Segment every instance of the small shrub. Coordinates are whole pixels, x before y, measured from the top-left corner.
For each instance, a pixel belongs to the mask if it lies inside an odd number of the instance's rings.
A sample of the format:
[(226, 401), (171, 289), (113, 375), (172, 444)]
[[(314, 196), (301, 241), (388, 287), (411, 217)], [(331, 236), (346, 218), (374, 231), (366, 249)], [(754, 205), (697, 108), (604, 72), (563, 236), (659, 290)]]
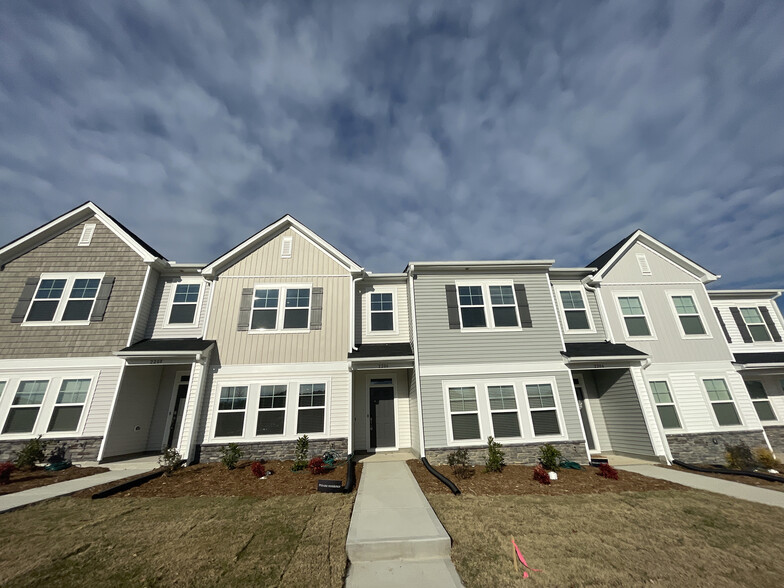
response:
[(333, 448), (335, 447), (332, 447), (324, 453), (322, 457), (326, 465), (330, 468), (334, 468), (336, 463), (339, 459), (340, 453)]
[(295, 450), (295, 461), (292, 470), (297, 471), (303, 470), (308, 464), (309, 443), (309, 439), (307, 435), (298, 438)]
[(459, 478), (464, 479), (471, 477), (474, 473), (472, 468), (468, 464), (468, 451), (464, 447), (453, 452), (448, 455), (447, 461), (454, 475)]
[(16, 469), (14, 464), (11, 462), (4, 462), (0, 464), (0, 485), (8, 484), (10, 481), (10, 476), (12, 472)]
[(322, 457), (313, 457), (309, 462), (307, 467), (313, 475), (320, 475), (326, 472), (327, 470), (325, 463)]
[(775, 469), (780, 470), (782, 467), (782, 463), (778, 461), (770, 450), (764, 447), (759, 447), (754, 449), (754, 457), (759, 465), (767, 469)]
[(221, 448), (221, 461), (226, 468), (230, 470), (234, 470), (243, 453), (238, 444), (236, 443), (229, 443), (228, 445)]
[(62, 464), (68, 461), (66, 456), (67, 448), (63, 443), (62, 445), (56, 446), (51, 451), (47, 459), (49, 464)]
[(488, 439), (488, 455), (486, 461), (486, 465), (485, 472), (501, 472), (504, 465), (504, 457), (505, 453), (501, 450), (501, 444), (495, 441), (491, 435)]
[(181, 466), (182, 456), (175, 448), (169, 448), (159, 457), (158, 462), (159, 466), (163, 468), (165, 473), (167, 476), (172, 474)]
[(741, 470), (752, 469), (757, 465), (756, 460), (749, 447), (744, 443), (742, 442), (735, 445), (725, 445), (725, 453), (727, 464), (730, 469), (739, 469)]
[(559, 467), (562, 457), (562, 453), (551, 444), (546, 444), (540, 447), (540, 453), (539, 460), (541, 464), (546, 470), (555, 471), (559, 471)]
[(46, 442), (41, 440), (40, 434), (39, 437), (28, 441), (26, 444), (17, 454), (15, 462), (16, 467), (21, 470), (30, 470), (34, 468), (36, 464), (45, 460), (45, 451), (47, 446)]
[(618, 480), (618, 474), (617, 470), (610, 465), (606, 463), (602, 463), (598, 469), (597, 475), (605, 478), (614, 480)]
[(258, 478), (263, 478), (266, 474), (266, 469), (263, 463), (259, 461), (254, 461), (251, 466), (251, 471), (254, 476)]
[(541, 484), (546, 485), (551, 485), (551, 480), (548, 471), (540, 464), (534, 468), (533, 475), (533, 479)]

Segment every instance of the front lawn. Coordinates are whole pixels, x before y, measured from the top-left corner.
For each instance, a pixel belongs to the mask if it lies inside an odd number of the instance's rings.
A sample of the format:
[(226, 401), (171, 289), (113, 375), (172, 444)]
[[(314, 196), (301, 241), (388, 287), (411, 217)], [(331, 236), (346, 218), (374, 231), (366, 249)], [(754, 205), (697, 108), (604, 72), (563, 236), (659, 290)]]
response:
[(136, 498), (93, 500), (64, 498), (0, 515), (0, 586), (152, 586), (156, 585), (231, 586), (342, 586), (346, 563), (345, 544), (354, 496), (338, 494), (316, 494), (304, 496), (279, 496), (265, 500), (232, 497)]

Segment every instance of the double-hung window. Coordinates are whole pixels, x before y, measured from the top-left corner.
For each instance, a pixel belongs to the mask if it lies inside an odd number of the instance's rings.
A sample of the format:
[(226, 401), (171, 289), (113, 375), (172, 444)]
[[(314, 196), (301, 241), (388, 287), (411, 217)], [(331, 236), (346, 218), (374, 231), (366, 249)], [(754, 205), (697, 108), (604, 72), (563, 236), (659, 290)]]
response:
[(314, 384), (301, 384), (299, 391), (297, 430), (297, 434), (308, 433), (322, 433), (325, 429), (325, 413), (326, 385), (322, 383), (316, 383)]
[(456, 441), (473, 440), (477, 440), (481, 439), (476, 391), (473, 386), (467, 386), (463, 387), (450, 387), (448, 393), (453, 439)]
[(77, 431), (90, 385), (91, 379), (63, 379), (61, 383), (56, 401), (48, 427), (46, 432), (70, 432)]
[(515, 395), (514, 387), (510, 385), (505, 385), (497, 386), (493, 385), (487, 387), (488, 396), (493, 427), (493, 433), (496, 438), (520, 437), (520, 429), (517, 406)]
[(493, 323), (495, 327), (517, 327), (519, 324), (517, 316), (517, 308), (513, 288), (509, 285), (490, 285), (489, 289), (493, 319)]
[(256, 431), (256, 435), (279, 435), (284, 433), (285, 412), (287, 393), (287, 385), (262, 385), (260, 389), (259, 408)]
[(624, 321), (627, 334), (630, 337), (647, 337), (651, 336), (651, 332), (641, 300), (640, 296), (619, 296), (618, 301)]
[(740, 425), (741, 421), (734, 402), (725, 380), (721, 378), (705, 379), (704, 384), (716, 418), (719, 425), (724, 426), (729, 426)]
[(215, 437), (239, 437), (243, 435), (244, 429), (245, 412), (247, 400), (248, 386), (230, 386), (221, 388), (215, 431)]
[[(520, 324), (516, 299), (513, 285), (494, 284), (486, 285), (481, 284), (475, 285), (457, 285), (458, 303), (461, 327), (465, 329), (472, 328), (487, 328), (518, 327)], [(486, 303), (489, 299), (489, 313)]]
[(761, 381), (746, 381), (745, 383), (754, 406), (760, 421), (776, 421), (777, 419), (767, 395), (764, 386)]
[(481, 286), (458, 286), (458, 297), (462, 328), (487, 327), (485, 315), (484, 300)]
[(371, 331), (394, 331), (394, 319), (393, 296), (393, 292), (374, 292), (370, 294), (370, 323)]
[(650, 385), (657, 408), (663, 429), (680, 429), (681, 425), (675, 404), (666, 381), (651, 381)]
[(81, 274), (75, 275), (53, 274), (49, 275), (43, 274), (40, 279), (25, 319), (25, 323), (45, 323), (66, 324), (74, 322), (85, 322), (89, 320), (101, 282), (102, 274)]
[(542, 384), (530, 384), (526, 385), (526, 390), (531, 417), (535, 436), (546, 436), (561, 435), (560, 426), (558, 420), (557, 409), (552, 385), (547, 382)]
[(673, 295), (672, 301), (679, 320), (682, 332), (684, 336), (706, 335), (706, 331), (701, 317), (694, 300), (691, 295)]
[(28, 380), (20, 382), (3, 428), (3, 434), (24, 433), (31, 433), (34, 429), (49, 382), (48, 380)]
[(772, 340), (770, 333), (758, 309), (752, 307), (750, 308), (741, 308), (740, 312), (754, 342), (764, 342)]
[(577, 330), (590, 330), (591, 326), (581, 290), (560, 290), (559, 294), (565, 318), (567, 331)]
[(197, 283), (182, 283), (176, 285), (169, 316), (168, 324), (193, 324), (195, 320), (201, 285)]
[(268, 286), (254, 288), (251, 322), (250, 326), (251, 330), (263, 331), (302, 330), (308, 329), (309, 325), (311, 291), (310, 287), (282, 286)]

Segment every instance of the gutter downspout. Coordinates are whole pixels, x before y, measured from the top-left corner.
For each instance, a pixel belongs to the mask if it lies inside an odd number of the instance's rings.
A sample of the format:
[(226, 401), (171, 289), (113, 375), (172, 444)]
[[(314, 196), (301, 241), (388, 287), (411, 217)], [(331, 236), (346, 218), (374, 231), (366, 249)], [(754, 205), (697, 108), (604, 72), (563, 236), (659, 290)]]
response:
[(420, 458), (426, 458), (425, 447), (424, 422), (420, 374), (419, 358), (415, 300), (413, 277), (414, 265), (409, 265), (409, 275), (408, 279), (409, 287), (409, 301), (410, 307), (409, 311), (411, 318), (412, 340), (412, 344), (414, 355), (414, 382), (417, 395), (418, 413), (418, 422), (420, 437)]
[[(352, 279), (351, 287), (350, 310), (350, 344), (349, 353), (357, 350), (356, 341), (356, 321), (355, 317), (356, 309), (356, 285), (359, 280), (363, 279), (364, 270), (358, 277)], [(353, 389), (352, 394), (353, 396)]]

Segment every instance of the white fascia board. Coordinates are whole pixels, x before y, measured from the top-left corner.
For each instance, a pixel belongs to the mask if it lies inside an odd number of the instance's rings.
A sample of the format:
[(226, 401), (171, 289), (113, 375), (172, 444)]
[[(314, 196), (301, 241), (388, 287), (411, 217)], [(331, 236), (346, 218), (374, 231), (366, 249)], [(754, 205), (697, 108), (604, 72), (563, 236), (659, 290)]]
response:
[(556, 260), (498, 260), (496, 261), (443, 261), (421, 262), (410, 262), (407, 267), (407, 272), (426, 271), (450, 271), (462, 269), (483, 271), (492, 270), (533, 269), (549, 269)]
[(44, 358), (8, 359), (0, 360), (0, 371), (10, 371), (19, 370), (24, 371), (62, 369), (101, 368), (102, 367), (117, 367), (124, 363), (122, 359), (114, 356), (102, 356), (104, 357)]
[(774, 299), (778, 298), (782, 294), (783, 290), (763, 289), (750, 289), (746, 290), (707, 290), (710, 299), (715, 300), (741, 298)]

